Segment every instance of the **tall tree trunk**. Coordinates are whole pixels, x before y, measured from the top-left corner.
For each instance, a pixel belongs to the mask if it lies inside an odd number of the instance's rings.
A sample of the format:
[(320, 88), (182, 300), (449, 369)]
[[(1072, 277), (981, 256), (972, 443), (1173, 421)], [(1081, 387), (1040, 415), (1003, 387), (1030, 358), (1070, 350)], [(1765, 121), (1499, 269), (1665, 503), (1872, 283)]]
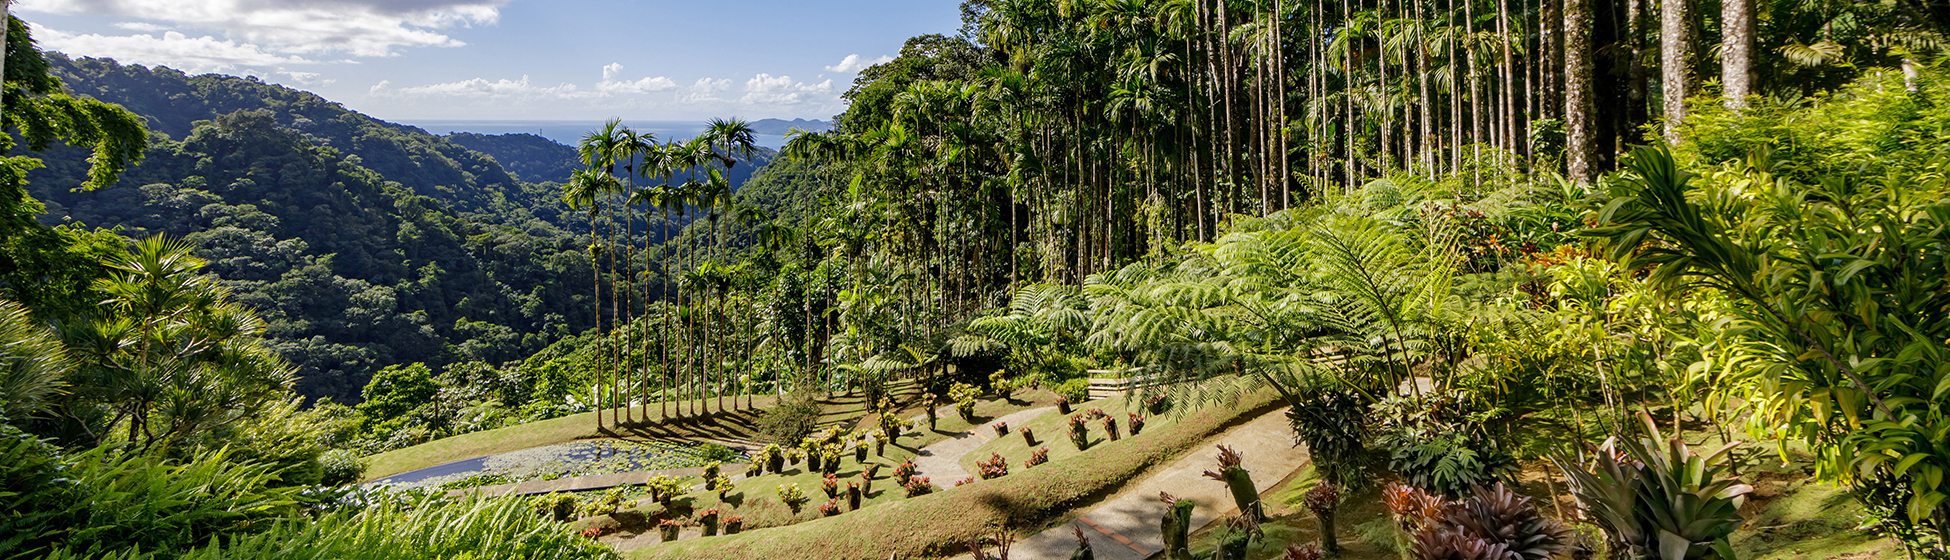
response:
[[(1727, 107), (1737, 111), (1747, 107), (1747, 98), (1753, 94), (1753, 55), (1755, 47), (1756, 21), (1754, 0), (1722, 0), (1722, 45), (1721, 49), (1723, 93)], [(1905, 59), (1905, 68), (1909, 68), (1909, 61)]]
[(1670, 144), (1677, 144), (1680, 140), (1680, 131), (1686, 116), (1685, 98), (1690, 95), (1691, 77), (1690, 66), (1693, 44), (1690, 0), (1662, 0), (1660, 41), (1662, 86), (1663, 128), (1665, 140)]
[(1591, 0), (1562, 0), (1563, 20), (1564, 108), (1564, 122), (1566, 138), (1566, 170), (1568, 178), (1581, 185), (1590, 185), (1592, 177), (1595, 155), (1593, 72), (1594, 68), (1590, 42), (1592, 29)]

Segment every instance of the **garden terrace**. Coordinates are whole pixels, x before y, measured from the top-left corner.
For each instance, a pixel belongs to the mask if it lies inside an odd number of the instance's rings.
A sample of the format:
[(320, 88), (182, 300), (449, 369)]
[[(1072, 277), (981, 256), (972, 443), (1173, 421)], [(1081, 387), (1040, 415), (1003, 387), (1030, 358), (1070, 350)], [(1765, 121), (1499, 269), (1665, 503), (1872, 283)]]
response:
[(884, 558), (938, 556), (959, 552), (970, 538), (985, 535), (993, 526), (1021, 532), (1035, 532), (1063, 521), (1071, 509), (1099, 501), (1152, 468), (1199, 446), (1211, 435), (1275, 409), (1282, 404), (1269, 391), (1249, 394), (1232, 406), (1211, 406), (1188, 412), (1180, 421), (1115, 442), (1093, 446), (1090, 452), (1058, 460), (1006, 476), (957, 488), (949, 487), (932, 494), (882, 504), (833, 517), (730, 536), (690, 540), (639, 549), (629, 555), (637, 559), (690, 558), (755, 559), (804, 558), (879, 560)]

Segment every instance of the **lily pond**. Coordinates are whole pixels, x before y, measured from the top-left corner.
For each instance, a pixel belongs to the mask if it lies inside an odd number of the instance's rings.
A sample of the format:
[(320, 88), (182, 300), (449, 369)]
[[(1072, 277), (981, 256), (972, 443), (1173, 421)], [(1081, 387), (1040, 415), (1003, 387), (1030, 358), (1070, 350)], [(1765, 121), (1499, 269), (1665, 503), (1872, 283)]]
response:
[(538, 480), (705, 466), (714, 461), (729, 463), (745, 461), (744, 456), (735, 450), (714, 444), (690, 445), (666, 442), (642, 442), (611, 440), (591, 440), (556, 444), (455, 462), (395, 475), (372, 483), (399, 489), (430, 487), (451, 489)]

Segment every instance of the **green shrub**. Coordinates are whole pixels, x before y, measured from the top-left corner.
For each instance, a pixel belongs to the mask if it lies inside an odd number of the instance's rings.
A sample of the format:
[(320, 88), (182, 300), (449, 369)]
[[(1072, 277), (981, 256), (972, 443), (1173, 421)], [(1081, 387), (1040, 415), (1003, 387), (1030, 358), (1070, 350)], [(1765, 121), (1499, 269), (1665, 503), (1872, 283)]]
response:
[[(0, 506), (11, 512), (28, 505), (33, 513), (0, 521), (0, 542), (9, 557), (39, 557), (50, 551), (74, 546), (92, 551), (140, 550), (179, 550), (220, 539), (262, 532), (297, 514), (297, 487), (280, 484), (274, 463), (236, 463), (223, 451), (199, 453), (180, 463), (152, 453), (125, 452), (111, 447), (99, 447), (65, 458), (27, 435), (0, 433), (0, 457), (7, 466), (0, 472), (10, 485), (0, 496)], [(10, 486), (18, 481), (39, 481), (33, 486)]]
[(974, 423), (974, 408), (981, 391), (972, 386), (962, 383), (956, 383), (950, 387), (949, 395), (955, 404), (958, 413), (965, 422)]
[(1296, 404), (1286, 414), (1290, 426), (1314, 459), (1323, 479), (1348, 489), (1361, 489), (1368, 485), (1366, 471), (1369, 461), (1368, 442), (1371, 424), (1365, 400), (1356, 392), (1349, 390), (1310, 390), (1302, 393)]
[(1073, 378), (1056, 385), (1051, 389), (1054, 393), (1068, 398), (1071, 403), (1080, 403), (1086, 401), (1088, 396), (1088, 378)]
[(774, 441), (783, 442), (795, 442), (803, 440), (815, 431), (821, 410), (810, 394), (796, 393), (783, 399), (773, 408), (765, 412), (759, 419), (757, 424), (758, 432)]
[(739, 452), (729, 447), (716, 443), (707, 442), (699, 445), (695, 448), (698, 454), (698, 458), (703, 461), (714, 461), (719, 463), (739, 461), (745, 459)]
[(341, 449), (333, 449), (327, 451), (319, 456), (318, 461), (321, 471), (320, 484), (330, 486), (340, 486), (357, 482), (363, 478), (367, 466), (365, 461), (349, 450)]
[(565, 522), (574, 520), (577, 503), (577, 499), (573, 494), (563, 493), (550, 493), (531, 498), (530, 503), (534, 512), (545, 516), (557, 522)]
[(1376, 448), (1389, 456), (1389, 466), (1415, 486), (1437, 492), (1453, 499), (1468, 496), (1472, 488), (1510, 481), (1518, 469), (1517, 460), (1479, 425), (1460, 417), (1464, 411), (1453, 400), (1440, 415), (1436, 407), (1406, 399), (1389, 398), (1381, 402), (1374, 416), (1385, 419), (1375, 440)]

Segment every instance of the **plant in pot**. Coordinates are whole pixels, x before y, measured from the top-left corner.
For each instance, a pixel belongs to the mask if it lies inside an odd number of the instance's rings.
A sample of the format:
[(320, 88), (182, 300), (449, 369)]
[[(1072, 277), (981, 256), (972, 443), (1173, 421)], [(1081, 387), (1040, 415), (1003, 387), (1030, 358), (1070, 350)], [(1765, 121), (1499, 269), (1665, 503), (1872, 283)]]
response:
[(1164, 413), (1170, 406), (1170, 399), (1165, 395), (1153, 395), (1145, 399), (1145, 409), (1153, 416)]
[(786, 484), (777, 486), (777, 493), (781, 503), (785, 505), (791, 510), (794, 515), (797, 515), (805, 504), (810, 500), (796, 484)]
[(896, 466), (893, 472), (893, 478), (897, 485), (905, 485), (916, 471), (916, 465), (910, 459)]
[(1056, 404), (1060, 414), (1065, 415), (1073, 414), (1071, 400), (1065, 395), (1057, 395)]
[(1315, 515), (1319, 524), (1321, 550), (1330, 554), (1340, 551), (1335, 528), (1335, 514), (1343, 493), (1333, 482), (1324, 480), (1318, 483), (1303, 495), (1304, 503), (1307, 509)]
[(910, 498), (928, 494), (934, 492), (934, 487), (931, 482), (929, 477), (911, 477), (903, 487), (906, 492), (906, 496)]
[(975, 423), (975, 416), (974, 411), (980, 391), (974, 387), (963, 383), (955, 383), (950, 389), (949, 394), (955, 405), (957, 412), (964, 422)]
[(997, 478), (1008, 475), (1008, 468), (1005, 459), (998, 454), (992, 453), (991, 459), (984, 461), (977, 461), (978, 473), (980, 477), (985, 480)]
[(1118, 426), (1114, 417), (1105, 416), (1103, 419), (1103, 424), (1109, 440), (1114, 442), (1119, 441), (1120, 437)]
[(839, 504), (837, 499), (832, 499), (816, 509), (825, 517), (837, 516), (843, 511)]
[(743, 516), (729, 516), (722, 519), (723, 531), (725, 535), (739, 534), (742, 530)]
[(1006, 437), (1009, 433), (1009, 425), (1005, 422), (999, 422), (991, 426), (997, 438)]
[(1025, 427), (1018, 430), (1026, 446), (1035, 446), (1037, 442), (1032, 430), (1029, 428)]
[(826, 475), (821, 481), (822, 489), (829, 499), (838, 496), (838, 481), (836, 477), (832, 475)]
[(762, 452), (766, 468), (770, 472), (776, 474), (781, 473), (785, 464), (785, 455), (783, 450), (776, 444), (769, 444)]
[(1130, 435), (1135, 436), (1139, 435), (1142, 431), (1145, 425), (1146, 417), (1132, 413), (1128, 415), (1129, 423)]
[(848, 481), (847, 486), (846, 495), (849, 510), (856, 510), (860, 509), (863, 496), (863, 491), (860, 484)]
[(684, 525), (682, 519), (667, 519), (659, 522), (658, 527), (662, 542), (672, 542), (678, 539), (679, 533)]
[(697, 518), (698, 522), (702, 529), (702, 536), (708, 537), (717, 535), (719, 531), (719, 527), (720, 509), (712, 508), (699, 513)]
[(1031, 467), (1043, 464), (1048, 462), (1048, 457), (1049, 451), (1048, 447), (1042, 447), (1032, 452), (1025, 464), (1026, 467)]
[(1080, 415), (1074, 415), (1070, 417), (1069, 426), (1069, 438), (1077, 450), (1082, 451), (1088, 449), (1089, 445), (1087, 421)]
[(1204, 471), (1204, 476), (1226, 484), (1235, 501), (1235, 505), (1243, 515), (1256, 522), (1265, 518), (1257, 490), (1248, 471), (1242, 468), (1243, 456), (1228, 446), (1219, 445), (1217, 459), (1219, 471)]

